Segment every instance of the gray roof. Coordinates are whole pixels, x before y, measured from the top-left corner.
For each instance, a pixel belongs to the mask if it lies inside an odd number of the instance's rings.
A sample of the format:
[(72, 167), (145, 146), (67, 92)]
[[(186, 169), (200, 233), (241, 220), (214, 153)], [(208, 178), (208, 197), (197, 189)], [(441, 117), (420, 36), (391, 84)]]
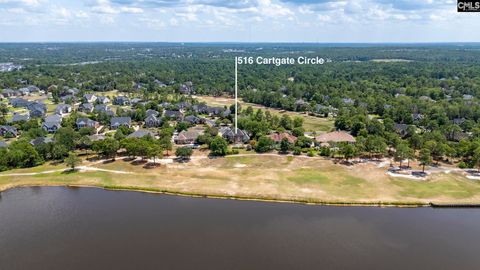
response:
[(45, 118), (44, 122), (59, 123), (63, 122), (62, 121), (62, 117), (58, 115), (54, 114), (55, 115), (50, 115)]
[(94, 107), (92, 103), (82, 103), (80, 106), (80, 108), (89, 109), (93, 109)]
[(11, 122), (14, 122), (27, 121), (31, 118), (30, 117), (29, 113), (25, 114), (14, 114), (12, 119)]
[(149, 109), (146, 111), (146, 115), (148, 116), (152, 115), (157, 116), (159, 115), (159, 112), (155, 110)]
[(89, 100), (97, 96), (93, 95), (95, 94), (85, 94), (84, 97), (85, 99)]
[(13, 136), (17, 136), (17, 131), (16, 127), (4, 125), (1, 125), (0, 128), (0, 134), (9, 133), (13, 135)]
[(55, 127), (57, 129), (59, 129), (61, 127), (61, 123), (57, 122), (45, 122), (42, 124), (42, 128), (43, 127), (47, 129), (51, 129)]
[(149, 135), (153, 137), (155, 137), (155, 133), (152, 132), (148, 130), (138, 130), (134, 132), (127, 136), (127, 138), (141, 138)]
[(38, 137), (30, 141), (30, 145), (31, 143), (34, 147), (35, 146), (43, 144), (49, 143), (55, 141), (51, 138), (43, 137)]
[(167, 110), (165, 112), (165, 116), (170, 118), (173, 117), (179, 117), (183, 114), (179, 111), (175, 111)]
[(98, 123), (97, 122), (88, 118), (77, 118), (76, 123), (77, 127), (79, 125), (86, 125), (91, 126), (96, 124), (94, 123)]
[(128, 97), (124, 96), (118, 96), (114, 98), (114, 103), (123, 103), (128, 102), (131, 100)]
[(98, 141), (103, 140), (107, 137), (104, 135), (99, 134), (96, 134), (88, 136), (91, 141)]
[(69, 110), (73, 107), (71, 105), (67, 104), (60, 104), (56, 107), (55, 112), (59, 113), (63, 113), (64, 110)]
[(201, 119), (194, 115), (188, 115), (190, 116), (186, 116), (184, 119), (185, 122), (188, 122), (194, 124), (198, 124), (196, 123), (200, 122)]
[(110, 122), (112, 126), (124, 125), (128, 124), (129, 126), (131, 123), (131, 118), (129, 117), (112, 117)]

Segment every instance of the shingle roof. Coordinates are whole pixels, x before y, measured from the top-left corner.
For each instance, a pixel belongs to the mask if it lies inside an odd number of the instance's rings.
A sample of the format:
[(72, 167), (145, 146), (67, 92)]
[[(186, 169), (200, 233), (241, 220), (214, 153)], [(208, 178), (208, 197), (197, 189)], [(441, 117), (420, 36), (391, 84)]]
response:
[(138, 130), (134, 132), (127, 136), (127, 138), (141, 138), (149, 135), (153, 137), (155, 137), (155, 133), (151, 132), (153, 131), (145, 130)]
[(286, 132), (282, 132), (284, 133), (275, 133), (268, 136), (270, 138), (274, 141), (276, 142), (280, 142), (285, 138), (287, 138), (290, 143), (294, 143), (297, 141), (297, 137), (294, 136)]

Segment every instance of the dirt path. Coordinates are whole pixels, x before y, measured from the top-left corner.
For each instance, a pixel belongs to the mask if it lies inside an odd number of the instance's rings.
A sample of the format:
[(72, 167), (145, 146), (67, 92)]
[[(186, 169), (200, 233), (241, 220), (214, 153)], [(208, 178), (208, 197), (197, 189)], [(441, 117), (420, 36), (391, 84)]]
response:
[[(67, 172), (71, 170), (70, 168), (65, 168), (67, 169), (49, 170), (41, 172), (29, 173), (20, 173), (4, 174), (0, 174), (0, 177), (11, 176), (31, 176), (45, 174), (49, 174), (59, 172)], [(75, 170), (84, 171), (100, 171), (113, 173), (122, 174), (132, 174), (131, 172), (114, 170), (103, 169), (94, 167), (84, 166), (79, 166), (75, 168), (77, 169)]]

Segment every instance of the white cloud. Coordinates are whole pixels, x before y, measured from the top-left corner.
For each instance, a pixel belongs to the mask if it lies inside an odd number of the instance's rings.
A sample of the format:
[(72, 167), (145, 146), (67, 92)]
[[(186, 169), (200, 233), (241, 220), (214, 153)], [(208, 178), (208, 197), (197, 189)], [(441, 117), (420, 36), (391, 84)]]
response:
[(124, 13), (139, 14), (144, 12), (142, 8), (118, 5), (112, 5), (112, 3), (108, 0), (97, 0), (96, 4), (92, 7), (93, 12), (109, 14), (117, 14)]
[[(237, 1), (217, 0), (83, 0), (79, 1), (61, 0), (0, 0), (0, 24), (10, 27), (0, 27), (0, 37), (13, 36), (23, 31), (10, 30), (14, 28), (28, 30), (34, 26), (52, 32), (62, 29), (83, 29), (85, 33), (79, 33), (77, 38), (106, 35), (110, 40), (120, 31), (122, 40), (129, 39), (129, 34), (134, 39), (142, 34), (149, 38), (156, 35), (148, 35), (149, 31), (153, 33), (160, 28), (166, 37), (182, 40), (193, 39), (220, 41), (224, 38), (230, 40), (245, 40), (247, 36), (249, 41), (261, 40), (306, 41), (338, 37), (342, 41), (354, 39), (389, 40), (399, 39), (398, 33), (404, 33), (404, 40), (415, 37), (422, 38), (426, 36), (411, 31), (412, 26), (418, 27), (418, 32), (435, 32), (429, 35), (443, 35), (442, 41), (449, 41), (451, 36), (459, 36), (458, 31), (444, 31), (448, 22), (453, 30), (456, 26), (480, 24), (480, 17), (473, 14), (460, 14), (455, 11), (455, 0), (425, 0), (421, 1), (407, 0), (323, 0), (316, 1), (298, 0), (241, 0)], [(470, 41), (472, 35), (464, 35)]]

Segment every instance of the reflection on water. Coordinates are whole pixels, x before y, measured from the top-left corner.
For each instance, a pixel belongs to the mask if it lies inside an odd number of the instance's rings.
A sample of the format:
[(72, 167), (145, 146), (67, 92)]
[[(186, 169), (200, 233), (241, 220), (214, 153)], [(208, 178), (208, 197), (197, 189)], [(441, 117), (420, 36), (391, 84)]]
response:
[(414, 209), (347, 207), (329, 207), (193, 198), (146, 194), (133, 192), (118, 192), (95, 189), (50, 188), (23, 188), (11, 190), (0, 194), (0, 269), (358, 269), (478, 269), (480, 261), (477, 251), (480, 246), (480, 211), (475, 209), (440, 209), (422, 208)]

